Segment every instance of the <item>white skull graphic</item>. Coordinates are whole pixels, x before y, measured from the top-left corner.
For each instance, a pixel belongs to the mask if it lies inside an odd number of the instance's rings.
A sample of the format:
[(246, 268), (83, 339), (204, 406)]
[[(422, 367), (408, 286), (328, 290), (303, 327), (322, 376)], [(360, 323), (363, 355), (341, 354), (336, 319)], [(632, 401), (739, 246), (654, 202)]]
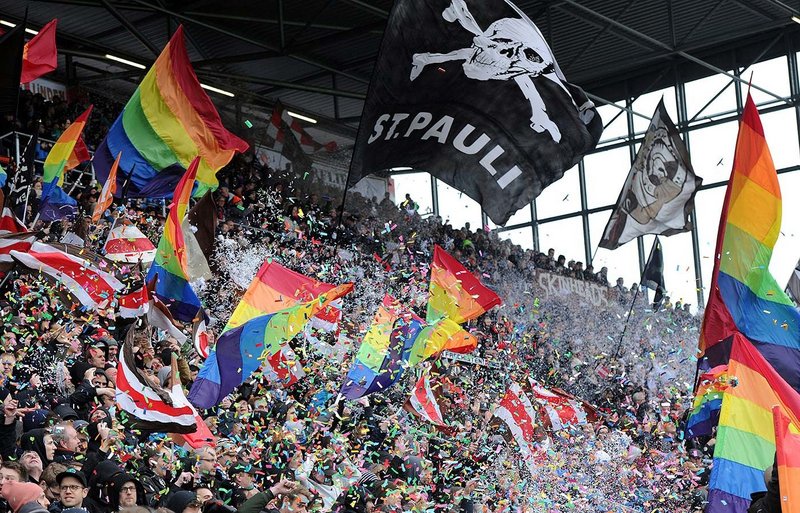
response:
[(520, 19), (504, 18), (492, 23), (485, 32), (473, 37), (472, 57), (464, 62), (463, 69), (466, 76), (476, 80), (507, 80), (523, 74), (537, 76), (547, 69), (552, 67), (552, 61), (547, 50), (536, 44), (538, 36), (529, 24)]
[[(466, 0), (451, 0), (451, 5), (441, 14), (447, 22), (457, 22), (465, 29), (474, 35), (472, 46), (445, 53), (418, 53), (413, 55), (410, 79), (415, 80), (427, 65), (455, 61), (463, 61), (462, 67), (465, 75), (470, 79), (483, 81), (496, 80), (514, 80), (531, 106), (530, 128), (538, 133), (548, 132), (556, 144), (561, 140), (560, 128), (547, 115), (547, 107), (532, 80), (541, 76), (549, 79), (570, 94), (555, 72), (554, 60), (548, 46), (536, 27), (527, 19), (503, 18), (494, 22), (485, 30), (481, 29), (467, 7)], [(588, 112), (587, 124), (591, 117), (590, 102), (580, 107), (576, 106), (582, 117)]]

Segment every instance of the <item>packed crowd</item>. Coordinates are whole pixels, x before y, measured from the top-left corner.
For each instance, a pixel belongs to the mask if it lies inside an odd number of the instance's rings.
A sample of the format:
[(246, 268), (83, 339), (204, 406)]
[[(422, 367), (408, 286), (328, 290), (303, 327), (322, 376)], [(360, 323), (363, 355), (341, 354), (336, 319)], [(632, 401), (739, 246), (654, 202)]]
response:
[[(96, 513), (157, 511), (178, 513), (267, 512), (427, 512), (700, 511), (708, 478), (709, 444), (685, 443), (680, 426), (690, 399), (699, 319), (681, 308), (653, 310), (641, 294), (634, 294), (621, 283), (607, 289), (611, 301), (598, 308), (575, 294), (548, 294), (537, 287), (536, 272), (551, 272), (608, 285), (606, 272), (564, 263), (565, 258), (521, 248), (491, 232), (453, 227), (435, 216), (421, 218), (411, 204), (349, 196), (339, 225), (338, 198), (310, 191), (313, 178), (265, 168), (251, 155), (239, 156), (219, 174), (221, 185), (215, 195), (219, 220), (212, 279), (198, 285), (204, 304), (220, 329), (264, 259), (275, 258), (287, 267), (329, 283), (355, 282), (355, 290), (345, 298), (339, 334), (310, 330), (290, 343), (304, 366), (305, 378), (286, 390), (261, 373), (202, 417), (216, 438), (215, 446), (189, 450), (175, 437), (132, 430), (115, 402), (116, 363), (120, 345), (129, 330), (139, 367), (158, 384), (169, 382), (173, 352), (179, 356), (180, 379), (187, 391), (203, 362), (190, 343), (183, 346), (146, 326), (116, 322), (103, 313), (71, 308), (61, 287), (36, 274), (11, 274), (0, 301), (4, 422), (0, 429), (0, 444), (3, 508), (12, 512)], [(442, 410), (452, 429), (442, 434), (401, 409), (415, 378), (412, 372), (391, 389), (339, 408), (335, 396), (383, 294), (390, 294), (424, 316), (433, 244), (441, 245), (498, 293), (505, 303), (470, 324), (483, 363), (463, 363), (442, 358), (424, 365), (443, 389)], [(516, 449), (492, 421), (493, 409), (512, 381), (522, 382), (530, 377), (549, 387), (560, 387), (594, 404), (602, 413), (600, 421), (540, 433), (534, 470), (520, 463)], [(46, 240), (79, 240), (87, 249), (100, 250), (114, 217), (124, 217), (156, 242), (164, 219), (163, 206), (130, 200), (127, 207), (115, 207), (96, 225), (85, 219), (39, 226)], [(84, 213), (93, 211), (101, 183), (76, 195)], [(137, 269), (120, 269), (131, 282), (142, 279)]]

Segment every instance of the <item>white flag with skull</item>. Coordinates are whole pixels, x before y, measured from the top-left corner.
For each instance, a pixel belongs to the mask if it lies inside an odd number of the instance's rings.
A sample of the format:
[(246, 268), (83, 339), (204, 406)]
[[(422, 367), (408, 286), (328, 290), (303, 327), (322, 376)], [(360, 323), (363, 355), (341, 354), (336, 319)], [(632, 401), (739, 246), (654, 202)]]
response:
[(547, 186), (557, 180), (595, 146), (602, 131), (602, 122), (593, 104), (581, 89), (567, 82), (540, 31), (526, 15), (508, 0), (397, 0), (388, 23), (366, 102), (354, 151), (349, 183), (353, 185), (369, 173), (389, 174), (393, 167), (408, 167), (426, 171), (478, 201), (493, 222), (503, 225), (516, 210), (529, 204)]
[(686, 147), (668, 114), (662, 100), (656, 109), (647, 132), (628, 175), (599, 245), (604, 248), (613, 250), (643, 234), (671, 235), (692, 230), (691, 215), (694, 206), (694, 197), (703, 180), (695, 175)]

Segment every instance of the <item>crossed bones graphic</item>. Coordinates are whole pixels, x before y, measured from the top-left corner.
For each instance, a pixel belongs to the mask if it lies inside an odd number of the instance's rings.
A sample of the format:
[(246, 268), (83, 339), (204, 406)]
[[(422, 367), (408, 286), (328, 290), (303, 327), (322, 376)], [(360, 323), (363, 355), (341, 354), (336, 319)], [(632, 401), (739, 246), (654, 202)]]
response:
[[(450, 5), (441, 15), (448, 22), (457, 22), (465, 29), (474, 35), (472, 46), (447, 53), (418, 53), (413, 55), (410, 79), (415, 80), (427, 65), (462, 60), (464, 74), (469, 78), (483, 81), (513, 79), (531, 105), (530, 127), (537, 133), (548, 132), (555, 143), (561, 142), (560, 128), (548, 117), (546, 105), (534, 84), (534, 79), (540, 76), (549, 79), (571, 96), (557, 75), (550, 50), (536, 28), (525, 19), (505, 18), (494, 21), (484, 32), (470, 12), (464, 0), (452, 0)], [(588, 109), (594, 105), (589, 102), (580, 108), (576, 106), (582, 117), (593, 112)]]

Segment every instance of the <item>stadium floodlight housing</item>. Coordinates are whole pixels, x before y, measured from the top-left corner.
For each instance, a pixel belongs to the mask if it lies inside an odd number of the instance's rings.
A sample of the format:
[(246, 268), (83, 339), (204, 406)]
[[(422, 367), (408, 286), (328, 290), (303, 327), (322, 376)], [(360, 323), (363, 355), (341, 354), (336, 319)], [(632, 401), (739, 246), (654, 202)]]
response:
[(201, 83), (201, 87), (210, 91), (216, 92), (216, 93), (231, 97), (235, 97), (235, 94), (231, 92), (205, 84)]
[[(16, 27), (16, 24), (8, 21), (6, 20), (0, 20), (0, 25), (2, 25), (7, 26), (12, 28)], [(34, 35), (38, 35), (38, 31), (28, 28), (26, 28), (25, 31), (30, 34)]]
[(309, 122), (309, 123), (316, 124), (317, 120), (314, 119), (291, 111), (287, 111), (287, 114), (292, 117)]
[(146, 69), (146, 66), (136, 62), (132, 61), (113, 55), (109, 54), (105, 54), (105, 58), (119, 62), (127, 65), (133, 67), (140, 69)]

